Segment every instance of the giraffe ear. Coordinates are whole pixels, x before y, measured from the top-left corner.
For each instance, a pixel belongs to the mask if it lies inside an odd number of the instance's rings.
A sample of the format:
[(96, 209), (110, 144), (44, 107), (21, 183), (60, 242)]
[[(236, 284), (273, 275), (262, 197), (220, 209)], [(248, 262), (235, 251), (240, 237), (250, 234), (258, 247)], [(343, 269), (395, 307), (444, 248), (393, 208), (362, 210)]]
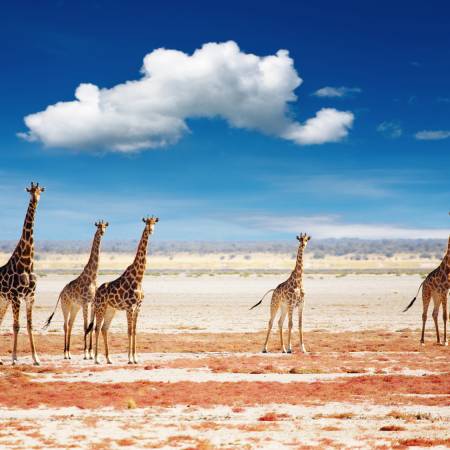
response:
[(145, 224), (146, 223), (146, 219), (144, 218), (142, 218), (142, 220)]
[(159, 222), (159, 218), (157, 218), (156, 217), (155, 222)]
[(109, 226), (109, 222), (106, 222), (105, 225), (107, 228)]
[(42, 187), (41, 190), (41, 192), (44, 192), (45, 191), (45, 187)]
[(94, 225), (97, 227), (99, 226), (99, 223), (97, 222), (96, 221)]

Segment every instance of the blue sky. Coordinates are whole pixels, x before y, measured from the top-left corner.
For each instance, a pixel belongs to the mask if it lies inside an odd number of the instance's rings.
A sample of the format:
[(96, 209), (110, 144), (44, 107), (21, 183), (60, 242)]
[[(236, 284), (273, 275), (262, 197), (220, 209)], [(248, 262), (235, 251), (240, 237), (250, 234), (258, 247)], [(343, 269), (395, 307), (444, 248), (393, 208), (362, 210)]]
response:
[[(450, 138), (450, 7), (447, 2), (345, 2), (220, 2), (39, 2), (24, 1), (0, 6), (0, 47), (3, 67), (0, 73), (1, 239), (16, 239), (28, 200), (24, 188), (32, 179), (46, 185), (35, 228), (40, 239), (90, 239), (93, 232), (92, 222), (101, 217), (110, 221), (109, 239), (135, 239), (141, 231), (141, 216), (159, 214), (158, 239), (197, 240), (260, 240), (289, 239), (301, 230), (317, 237), (444, 237), (448, 234)], [(49, 105), (75, 101), (75, 91), (81, 83), (89, 83), (116, 100), (123, 113), (116, 123), (102, 117), (91, 118), (84, 111), (48, 117), (41, 114)], [(191, 65), (193, 52), (208, 43), (223, 43), (235, 41), (225, 74), (222, 62), (194, 86), (188, 72), (201, 69)], [(256, 55), (256, 66), (264, 57), (273, 56), (273, 71), (284, 62), (282, 76), (276, 76), (277, 94), (266, 95), (259, 84), (247, 89), (247, 81), (255, 81), (256, 73), (241, 64), (249, 54)], [(186, 53), (186, 70), (175, 60), (149, 62), (149, 73), (141, 72), (144, 57), (160, 47)], [(331, 130), (304, 127), (323, 109), (333, 113)], [(133, 98), (116, 87), (133, 80), (139, 89)], [(87, 102), (98, 92), (90, 85), (78, 95)], [(157, 72), (161, 84), (147, 89), (146, 80)], [(25, 125), (24, 117), (38, 114), (39, 124)], [(137, 142), (133, 134), (142, 124), (144, 132)], [(214, 59), (222, 44), (204, 58)], [(156, 106), (166, 114), (153, 116)], [(290, 56), (276, 52), (286, 49)], [(291, 94), (298, 98), (284, 101)]]

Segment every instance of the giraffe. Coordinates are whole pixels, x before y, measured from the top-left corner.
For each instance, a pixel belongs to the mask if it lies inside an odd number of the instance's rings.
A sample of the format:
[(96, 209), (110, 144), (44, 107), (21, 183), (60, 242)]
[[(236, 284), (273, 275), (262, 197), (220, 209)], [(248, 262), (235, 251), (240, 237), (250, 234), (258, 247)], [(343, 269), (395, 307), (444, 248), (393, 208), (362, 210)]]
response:
[[(89, 352), (87, 345), (87, 334), (89, 307), (92, 303), (95, 295), (97, 282), (99, 255), (101, 239), (110, 223), (101, 221), (95, 223), (96, 230), (93, 241), (90, 256), (88, 262), (80, 275), (65, 286), (59, 296), (54, 311), (48, 319), (44, 327), (45, 329), (49, 326), (54, 315), (59, 302), (61, 301), (61, 305), (64, 318), (64, 359), (71, 359), (70, 348), (71, 335), (74, 322), (80, 308), (82, 308), (84, 321), (84, 359), (92, 359), (92, 333), (89, 333)], [(91, 320), (93, 319), (93, 309), (91, 305)]]
[[(143, 277), (146, 269), (147, 249), (149, 237), (153, 232), (155, 223), (160, 220), (153, 216), (142, 219), (145, 225), (135, 258), (133, 262), (120, 277), (113, 281), (102, 284), (97, 290), (93, 303), (93, 307), (96, 325), (95, 326), (95, 342), (94, 359), (96, 364), (99, 364), (98, 355), (98, 344), (100, 328), (103, 336), (105, 349), (105, 355), (107, 363), (111, 364), (112, 362), (109, 356), (108, 339), (108, 330), (112, 320), (117, 310), (125, 310), (127, 315), (128, 331), (128, 364), (137, 364), (136, 353), (136, 325), (139, 312), (144, 295), (142, 284)], [(93, 328), (94, 324), (94, 320), (92, 320), (86, 332), (89, 333)]]
[[(421, 287), (422, 289), (423, 312), (422, 315), (422, 329), (420, 342), (423, 346), (426, 339), (424, 339), (428, 308), (432, 297), (434, 305), (432, 316), (434, 321), (436, 333), (437, 343), (446, 346), (448, 345), (447, 336), (448, 304), (448, 294), (450, 287), (450, 235), (448, 241), (447, 251), (440, 265), (427, 275), (425, 279), (419, 287), (416, 295), (404, 311), (405, 312), (414, 304)], [(440, 339), (438, 320), (439, 308), (442, 303), (443, 311), (444, 333), (442, 343)]]
[(0, 268), (0, 324), (1, 324), (8, 306), (11, 302), (13, 315), (13, 340), (12, 363), (16, 365), (17, 359), (17, 340), (19, 329), (19, 316), (21, 299), (24, 299), (26, 304), (27, 322), (27, 329), (29, 337), (32, 358), (35, 365), (40, 365), (34, 342), (32, 326), (32, 311), (35, 297), (36, 281), (36, 276), (34, 272), (34, 241), (33, 232), (35, 213), (42, 192), (46, 189), (32, 182), (30, 187), (25, 189), (30, 195), (30, 200), (24, 223), (21, 237), (12, 255), (6, 264)]
[[(303, 272), (303, 252), (310, 238), (306, 233), (298, 236), (299, 245), (295, 267), (289, 278), (274, 289), (272, 289), (265, 293), (261, 300), (250, 309), (252, 309), (261, 304), (264, 298), (269, 292), (273, 292), (271, 301), (270, 316), (266, 338), (262, 352), (267, 353), (267, 346), (274, 319), (279, 308), (281, 307), (280, 317), (278, 322), (281, 347), (283, 353), (292, 353), (291, 342), (291, 334), (293, 323), (293, 310), (297, 305), (299, 308), (299, 321), (300, 349), (303, 353), (307, 353), (303, 340), (303, 310), (305, 297), (302, 278)], [(286, 352), (283, 340), (283, 324), (287, 313), (288, 315), (288, 347)]]

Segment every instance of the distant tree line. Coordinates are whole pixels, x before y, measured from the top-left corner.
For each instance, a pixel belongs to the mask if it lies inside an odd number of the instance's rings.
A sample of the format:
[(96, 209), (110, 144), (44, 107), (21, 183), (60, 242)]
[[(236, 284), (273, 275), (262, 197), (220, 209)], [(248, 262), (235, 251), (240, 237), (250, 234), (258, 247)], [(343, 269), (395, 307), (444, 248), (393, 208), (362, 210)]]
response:
[[(350, 256), (356, 259), (365, 259), (370, 255), (381, 255), (389, 257), (402, 253), (417, 254), (424, 258), (441, 258), (446, 251), (447, 241), (443, 239), (390, 239), (370, 240), (345, 238), (347, 239), (312, 239), (307, 249), (315, 259), (323, 258), (327, 255), (342, 256)], [(236, 241), (232, 242), (202, 241), (155, 241), (150, 244), (152, 254), (171, 256), (177, 253), (183, 252), (201, 255), (206, 254), (216, 254), (227, 255), (227, 258), (239, 254), (244, 254), (248, 260), (253, 253), (291, 254), (294, 258), (297, 248), (296, 240), (286, 241)], [(72, 254), (85, 253), (90, 251), (91, 241), (48, 241), (36, 242), (36, 252), (40, 254), (49, 253)], [(102, 245), (103, 252), (128, 253), (136, 251), (137, 240), (110, 241), (105, 240)], [(8, 253), (13, 251), (17, 241), (0, 241), (0, 251)]]

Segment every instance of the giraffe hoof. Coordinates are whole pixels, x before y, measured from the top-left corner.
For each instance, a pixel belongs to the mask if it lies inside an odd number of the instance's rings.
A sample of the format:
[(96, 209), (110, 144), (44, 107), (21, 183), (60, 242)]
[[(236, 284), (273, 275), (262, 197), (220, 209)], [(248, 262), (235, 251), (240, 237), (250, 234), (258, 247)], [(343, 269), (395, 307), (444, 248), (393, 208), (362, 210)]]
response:
[(3, 365), (4, 364), (2, 360), (0, 360), (0, 365)]
[(288, 349), (287, 352), (289, 354), (293, 353), (292, 352), (292, 349)]
[(134, 364), (133, 363), (133, 361), (129, 360), (128, 363), (130, 365)]
[(267, 349), (263, 349), (262, 352), (263, 353), (268, 353)]
[(36, 366), (40, 366), (40, 361), (34, 361), (33, 365)]

